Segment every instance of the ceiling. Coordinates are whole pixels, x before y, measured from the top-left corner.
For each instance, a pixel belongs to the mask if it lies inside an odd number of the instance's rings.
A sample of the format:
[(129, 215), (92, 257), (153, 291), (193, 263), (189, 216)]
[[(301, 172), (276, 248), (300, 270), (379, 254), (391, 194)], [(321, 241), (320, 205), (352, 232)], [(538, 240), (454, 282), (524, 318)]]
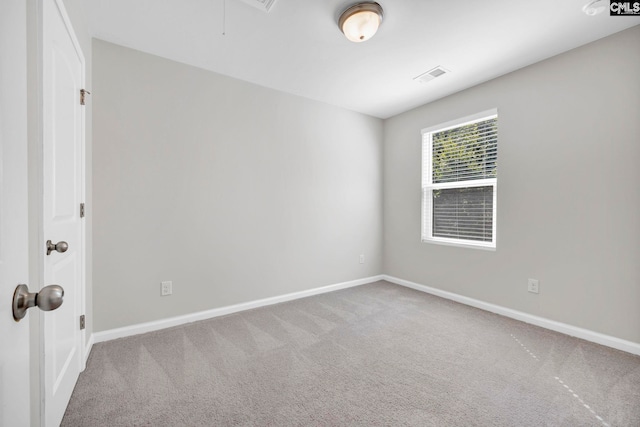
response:
[[(265, 0), (87, 0), (91, 33), (97, 38), (271, 88), (382, 118), (386, 118), (619, 31), (640, 24), (640, 16), (609, 16), (608, 11), (596, 16), (587, 16), (581, 9), (589, 0), (458, 0), (454, 2), (438, 0), (378, 0), (384, 9), (384, 20), (378, 32), (369, 42), (350, 43), (336, 26), (340, 13), (357, 0), (276, 0), (269, 13), (254, 7), (246, 2), (264, 3)], [(437, 66), (442, 66), (450, 72), (427, 83), (419, 83), (413, 78)]]

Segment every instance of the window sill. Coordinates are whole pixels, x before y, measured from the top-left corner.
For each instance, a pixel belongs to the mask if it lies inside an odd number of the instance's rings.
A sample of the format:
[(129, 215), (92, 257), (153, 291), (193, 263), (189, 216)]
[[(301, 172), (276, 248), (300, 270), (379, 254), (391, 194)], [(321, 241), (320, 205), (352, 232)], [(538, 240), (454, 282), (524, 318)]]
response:
[(426, 243), (433, 244), (458, 247), (476, 249), (490, 251), (496, 251), (496, 247), (495, 244), (487, 243), (465, 243), (449, 239), (435, 238), (429, 239), (422, 239), (422, 243)]

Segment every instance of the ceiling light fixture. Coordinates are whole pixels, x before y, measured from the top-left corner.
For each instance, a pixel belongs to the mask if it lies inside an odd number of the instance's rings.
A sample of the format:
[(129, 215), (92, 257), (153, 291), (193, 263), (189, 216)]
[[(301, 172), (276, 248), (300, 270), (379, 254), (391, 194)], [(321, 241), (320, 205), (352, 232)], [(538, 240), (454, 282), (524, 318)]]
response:
[(585, 5), (582, 9), (584, 13), (590, 16), (593, 16), (601, 13), (607, 9), (607, 5), (605, 4), (606, 2), (602, 0), (594, 0), (596, 1), (592, 1)]
[(371, 38), (377, 31), (382, 21), (383, 15), (383, 9), (377, 2), (363, 2), (354, 5), (345, 10), (341, 15), (338, 22), (340, 28), (348, 40), (355, 42), (362, 42)]

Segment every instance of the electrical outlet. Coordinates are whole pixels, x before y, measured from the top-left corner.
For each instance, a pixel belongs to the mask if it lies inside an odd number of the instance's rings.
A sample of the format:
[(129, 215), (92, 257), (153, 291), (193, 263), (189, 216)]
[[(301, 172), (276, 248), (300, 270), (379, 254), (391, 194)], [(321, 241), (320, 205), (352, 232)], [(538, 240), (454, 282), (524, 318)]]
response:
[(167, 296), (172, 294), (172, 281), (164, 281), (162, 282), (161, 283), (161, 295), (163, 296)]
[(364, 264), (365, 262), (365, 256), (364, 254), (360, 254), (359, 258), (359, 262), (360, 264)]
[(539, 281), (536, 279), (528, 279), (528, 291), (532, 293), (539, 293)]

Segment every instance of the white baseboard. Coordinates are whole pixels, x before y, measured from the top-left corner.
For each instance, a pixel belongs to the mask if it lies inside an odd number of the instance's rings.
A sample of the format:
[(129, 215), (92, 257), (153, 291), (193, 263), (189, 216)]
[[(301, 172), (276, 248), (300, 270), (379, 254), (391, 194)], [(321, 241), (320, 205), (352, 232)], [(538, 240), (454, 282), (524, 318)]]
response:
[(481, 309), (551, 330), (613, 348), (637, 355), (640, 355), (640, 343), (636, 343), (567, 324), (496, 305), (460, 295), (412, 282), (392, 276), (383, 275), (383, 279), (392, 283), (410, 288)]
[(86, 346), (85, 359), (89, 356), (93, 344), (134, 335), (150, 332), (247, 310), (352, 287), (383, 280), (464, 304), (568, 335), (634, 354), (640, 356), (640, 344), (537, 316), (435, 288), (387, 275), (379, 275), (360, 279), (282, 295), (180, 316), (104, 331), (93, 333), (90, 337)]
[(84, 353), (83, 367), (85, 367), (93, 345), (94, 343), (94, 334), (91, 334), (85, 346)]
[(251, 309), (293, 300), (357, 286), (381, 280), (385, 277), (378, 275), (346, 282), (325, 286), (303, 291), (233, 305), (189, 314), (155, 321), (138, 324), (120, 328), (93, 333), (90, 339), (91, 344), (97, 343), (177, 326), (197, 321), (213, 318)]

